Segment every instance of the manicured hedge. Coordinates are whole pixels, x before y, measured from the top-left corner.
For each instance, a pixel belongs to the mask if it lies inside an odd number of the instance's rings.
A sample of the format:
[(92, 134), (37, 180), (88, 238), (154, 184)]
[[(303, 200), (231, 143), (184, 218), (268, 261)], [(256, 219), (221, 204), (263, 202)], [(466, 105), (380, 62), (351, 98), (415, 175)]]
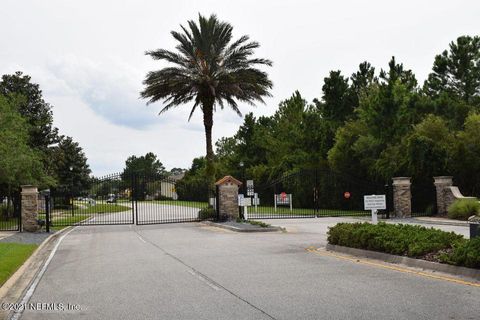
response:
[(430, 260), (461, 266), (476, 268), (480, 268), (480, 238), (475, 238), (471, 240), (464, 239), (462, 235), (416, 225), (391, 224), (381, 223), (375, 225), (368, 223), (340, 223), (328, 229), (328, 242), (331, 244), (381, 252), (418, 258), (424, 258), (428, 255)]
[(452, 252), (440, 255), (440, 259), (442, 262), (467, 267), (480, 269), (480, 237), (477, 237), (470, 240), (460, 242), (455, 245)]
[(452, 248), (453, 243), (464, 238), (452, 232), (445, 232), (440, 230), (414, 225), (391, 224), (381, 223), (375, 225), (368, 223), (340, 223), (328, 230), (328, 241), (332, 244), (389, 253), (399, 255), (405, 255), (411, 257), (418, 257), (444, 249)]

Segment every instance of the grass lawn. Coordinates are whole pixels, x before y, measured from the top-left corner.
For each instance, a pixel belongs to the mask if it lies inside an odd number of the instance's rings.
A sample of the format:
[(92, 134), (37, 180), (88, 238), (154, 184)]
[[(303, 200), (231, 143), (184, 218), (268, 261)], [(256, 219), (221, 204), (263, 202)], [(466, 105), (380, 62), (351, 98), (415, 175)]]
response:
[(208, 207), (208, 203), (206, 202), (192, 201), (172, 200), (154, 200), (150, 201), (141, 201), (144, 203), (153, 203), (169, 205), (198, 208), (204, 208)]
[(320, 209), (316, 211), (310, 208), (292, 208), (292, 212), (290, 209), (291, 208), (282, 206), (277, 208), (276, 213), (274, 207), (266, 206), (258, 206), (256, 211), (254, 206), (248, 208), (249, 216), (255, 217), (256, 215), (263, 216), (268, 216), (283, 215), (287, 216), (291, 215), (316, 216), (361, 216), (370, 215), (369, 211), (356, 210), (324, 209)]
[(86, 214), (105, 213), (109, 213), (120, 212), (124, 211), (131, 210), (131, 208), (126, 206), (116, 204), (104, 203), (97, 203), (96, 205), (75, 209), (74, 212), (75, 215), (80, 214)]
[(38, 245), (34, 244), (5, 243), (0, 243), (0, 286), (4, 284), (8, 279), (25, 261), (34, 251)]
[(73, 216), (64, 216), (56, 218), (53, 222), (54, 226), (52, 227), (56, 230), (60, 230), (75, 224), (91, 217), (91, 215), (87, 214), (76, 214)]

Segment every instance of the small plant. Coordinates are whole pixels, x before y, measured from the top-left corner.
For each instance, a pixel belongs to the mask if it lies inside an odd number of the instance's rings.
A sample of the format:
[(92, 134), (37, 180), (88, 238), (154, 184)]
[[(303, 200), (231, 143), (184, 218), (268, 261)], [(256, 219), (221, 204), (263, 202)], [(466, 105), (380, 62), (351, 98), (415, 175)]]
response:
[(448, 217), (452, 219), (467, 220), (470, 216), (474, 215), (478, 215), (480, 212), (480, 203), (475, 199), (456, 199), (448, 208)]
[(476, 237), (467, 241), (459, 242), (455, 244), (452, 251), (441, 255), (440, 258), (441, 262), (457, 265), (464, 266), (472, 268), (480, 268), (480, 237)]
[(215, 209), (212, 207), (208, 207), (201, 209), (199, 212), (199, 219), (202, 220), (206, 220), (213, 219), (215, 216)]
[(260, 221), (250, 220), (246, 220), (239, 217), (239, 218), (236, 219), (237, 224), (238, 223), (248, 223), (252, 225), (257, 225), (264, 228), (270, 227), (270, 225), (266, 223)]

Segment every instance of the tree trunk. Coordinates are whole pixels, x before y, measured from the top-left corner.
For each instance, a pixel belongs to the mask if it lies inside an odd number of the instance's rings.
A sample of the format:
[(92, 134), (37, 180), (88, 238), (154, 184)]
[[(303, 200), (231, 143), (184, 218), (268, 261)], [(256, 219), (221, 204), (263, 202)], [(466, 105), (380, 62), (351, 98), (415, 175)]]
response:
[(212, 144), (212, 138), (213, 116), (213, 103), (203, 103), (203, 117), (205, 130), (206, 142), (206, 169), (207, 177), (212, 188), (214, 183), (215, 175), (214, 160), (214, 156)]

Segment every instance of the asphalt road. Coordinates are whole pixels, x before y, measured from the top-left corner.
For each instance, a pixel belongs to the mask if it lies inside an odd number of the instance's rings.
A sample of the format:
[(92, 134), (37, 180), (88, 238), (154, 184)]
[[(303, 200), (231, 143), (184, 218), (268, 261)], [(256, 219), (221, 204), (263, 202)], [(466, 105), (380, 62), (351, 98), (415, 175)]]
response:
[(27, 310), (20, 319), (419, 319), (478, 319), (480, 312), (480, 288), (358, 263), (330, 256), (314, 254), (305, 250), (309, 246), (324, 247), (326, 227), (344, 219), (328, 218), (314, 221), (321, 226), (307, 228), (305, 220), (290, 221), (290, 233), (243, 234), (192, 223), (145, 226), (84, 226), (75, 228), (63, 241), (30, 300), (33, 303), (67, 303), (80, 307), (75, 311), (41, 311)]

